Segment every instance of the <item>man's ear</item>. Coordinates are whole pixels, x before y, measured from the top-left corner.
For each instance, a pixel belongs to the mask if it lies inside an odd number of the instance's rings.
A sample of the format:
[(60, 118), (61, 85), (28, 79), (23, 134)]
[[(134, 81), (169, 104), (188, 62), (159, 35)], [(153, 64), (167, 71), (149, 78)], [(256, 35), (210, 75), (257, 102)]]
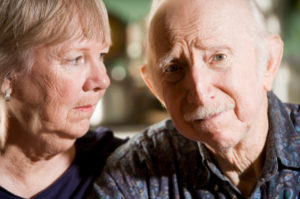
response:
[(277, 71), (281, 63), (283, 52), (283, 43), (281, 39), (278, 35), (273, 35), (269, 37), (267, 42), (267, 46), (269, 54), (267, 65), (265, 69), (263, 77), (264, 81), (264, 88), (266, 91), (270, 91), (272, 89), (272, 85), (277, 73)]
[(157, 91), (152, 83), (151, 75), (149, 70), (147, 66), (148, 65), (143, 65), (140, 70), (142, 77), (144, 81), (150, 90), (157, 99), (164, 105), (164, 103), (160, 96), (159, 95)]

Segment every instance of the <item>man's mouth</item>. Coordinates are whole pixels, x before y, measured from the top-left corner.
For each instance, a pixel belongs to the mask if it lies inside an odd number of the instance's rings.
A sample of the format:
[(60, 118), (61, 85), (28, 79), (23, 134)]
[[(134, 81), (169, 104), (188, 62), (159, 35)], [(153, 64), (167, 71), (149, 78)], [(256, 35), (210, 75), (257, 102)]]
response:
[(204, 107), (197, 107), (195, 108), (191, 111), (184, 114), (184, 117), (185, 121), (190, 122), (202, 122), (211, 120), (216, 118), (221, 115), (221, 114), (230, 110), (234, 109), (234, 103), (228, 103), (224, 104), (220, 103), (221, 104), (214, 104), (208, 105)]
[(195, 122), (202, 122), (210, 120), (215, 118), (222, 114), (224, 112), (221, 112), (207, 116), (203, 118), (196, 118), (192, 121)]

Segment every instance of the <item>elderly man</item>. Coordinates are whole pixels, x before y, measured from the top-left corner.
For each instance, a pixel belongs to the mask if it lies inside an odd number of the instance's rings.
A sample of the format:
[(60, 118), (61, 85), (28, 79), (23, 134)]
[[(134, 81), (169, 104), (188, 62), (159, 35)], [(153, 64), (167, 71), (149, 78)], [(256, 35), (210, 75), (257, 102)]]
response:
[(265, 28), (262, 16), (251, 0), (165, 0), (161, 0), (154, 6), (149, 27), (148, 52), (148, 64), (142, 68), (143, 77), (151, 90), (165, 106), (172, 119), (164, 121), (149, 128), (116, 151), (111, 157), (105, 170), (96, 187), (99, 195), (105, 198), (233, 198), (300, 198), (300, 106), (284, 104), (271, 92), (272, 83), (281, 60), (283, 44), (279, 36), (268, 33)]

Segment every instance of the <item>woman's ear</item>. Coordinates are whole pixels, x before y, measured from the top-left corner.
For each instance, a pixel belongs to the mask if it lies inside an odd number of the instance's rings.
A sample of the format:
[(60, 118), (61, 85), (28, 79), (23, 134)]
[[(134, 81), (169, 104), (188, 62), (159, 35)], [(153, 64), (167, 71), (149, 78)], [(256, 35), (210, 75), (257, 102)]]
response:
[(4, 80), (2, 82), (0, 90), (1, 88), (1, 94), (5, 99), (6, 100), (8, 101), (10, 98), (11, 92), (12, 94), (12, 87), (11, 83), (12, 84), (10, 79), (8, 78), (4, 78)]
[(264, 71), (263, 80), (264, 78), (264, 88), (266, 91), (270, 91), (272, 89), (272, 85), (277, 73), (279, 67), (281, 63), (283, 52), (283, 43), (281, 39), (278, 35), (272, 35), (268, 38), (267, 45), (267, 46), (269, 54), (267, 65)]
[(147, 65), (143, 65), (140, 70), (141, 74), (142, 77), (147, 86), (156, 98), (164, 105), (164, 102), (159, 95), (159, 94), (155, 88), (152, 82), (153, 81), (151, 77), (151, 75), (149, 69)]

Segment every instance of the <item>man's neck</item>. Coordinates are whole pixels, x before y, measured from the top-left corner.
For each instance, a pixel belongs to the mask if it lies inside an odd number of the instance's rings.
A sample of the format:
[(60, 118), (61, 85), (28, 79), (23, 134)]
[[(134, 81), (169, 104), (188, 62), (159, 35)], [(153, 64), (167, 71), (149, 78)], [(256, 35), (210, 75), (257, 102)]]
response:
[(233, 150), (225, 154), (220, 155), (218, 154), (214, 154), (214, 157), (219, 167), (222, 171), (231, 181), (235, 186), (237, 186), (244, 196), (249, 196), (261, 174), (263, 168), (265, 157), (265, 149), (261, 150), (263, 151), (258, 152), (256, 156), (251, 156), (251, 154), (247, 154), (242, 152)]
[(234, 147), (225, 150), (220, 152), (214, 150), (208, 146), (209, 151), (212, 153), (215, 160), (219, 167), (222, 171), (231, 181), (235, 185), (239, 188), (243, 195), (248, 196), (252, 191), (257, 181), (261, 174), (264, 164), (265, 158), (266, 142), (268, 134), (268, 128), (269, 130), (267, 111), (266, 111), (256, 118), (256, 122), (254, 122), (253, 128), (249, 129), (249, 130), (245, 137)]

